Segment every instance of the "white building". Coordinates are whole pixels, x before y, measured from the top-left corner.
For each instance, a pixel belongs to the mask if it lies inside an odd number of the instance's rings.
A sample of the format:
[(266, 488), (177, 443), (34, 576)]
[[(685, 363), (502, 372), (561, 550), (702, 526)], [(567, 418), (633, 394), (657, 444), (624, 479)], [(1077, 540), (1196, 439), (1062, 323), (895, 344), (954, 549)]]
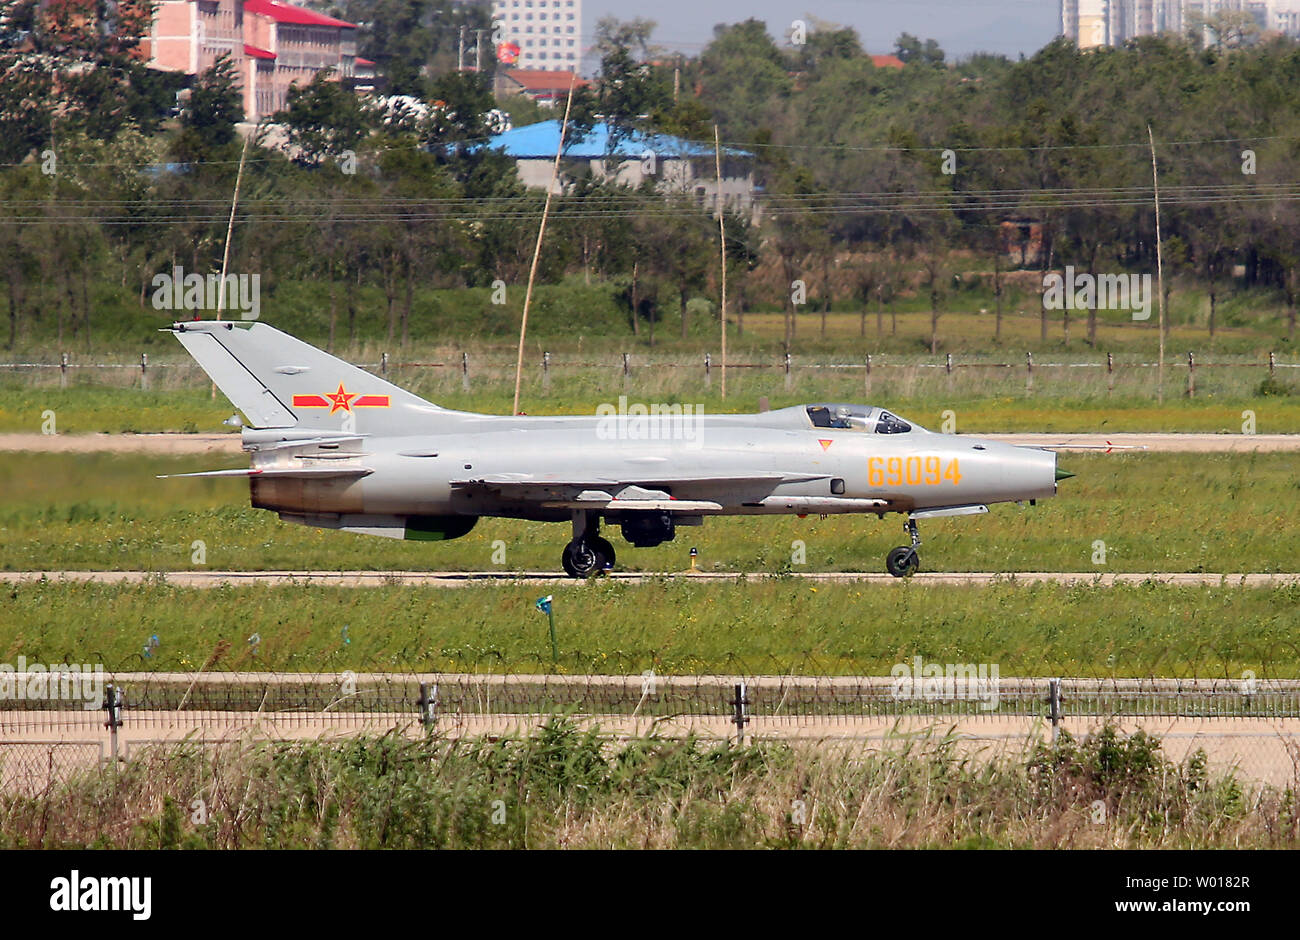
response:
[(522, 69), (561, 70), (577, 71), (583, 57), (583, 31), (582, 0), (492, 0), (492, 20), (499, 39), (498, 52), (510, 42), (519, 47), (518, 58), (513, 61), (503, 60), (503, 64)]
[(1135, 37), (1166, 32), (1184, 32), (1200, 16), (1205, 17), (1224, 10), (1242, 11), (1250, 14), (1261, 29), (1300, 37), (1300, 0), (1060, 0), (1062, 34), (1071, 39), (1081, 48), (1094, 48), (1102, 46), (1118, 46)]

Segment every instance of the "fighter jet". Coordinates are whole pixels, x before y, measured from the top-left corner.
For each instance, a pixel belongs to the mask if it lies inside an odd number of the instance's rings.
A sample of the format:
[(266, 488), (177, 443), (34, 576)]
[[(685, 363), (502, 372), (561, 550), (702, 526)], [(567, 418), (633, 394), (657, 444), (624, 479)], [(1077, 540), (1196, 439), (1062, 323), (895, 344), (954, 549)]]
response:
[(919, 570), (920, 519), (986, 513), (990, 504), (1051, 498), (1064, 477), (1054, 451), (934, 432), (878, 406), (815, 403), (754, 414), (703, 414), (687, 406), (604, 405), (594, 416), (505, 416), (470, 413), (442, 408), (257, 320), (175, 322), (171, 331), (243, 416), (242, 446), (251, 456), (251, 467), (177, 476), (249, 478), (252, 506), (276, 512), (285, 522), (402, 539), (445, 541), (463, 536), (484, 516), (571, 523), (573, 533), (560, 558), (568, 576), (584, 578), (615, 567), (616, 549), (601, 533), (601, 524), (620, 527), (623, 538), (637, 548), (672, 542), (680, 528), (701, 525), (706, 517), (726, 515), (903, 514), (909, 543), (889, 551), (885, 569), (898, 578)]

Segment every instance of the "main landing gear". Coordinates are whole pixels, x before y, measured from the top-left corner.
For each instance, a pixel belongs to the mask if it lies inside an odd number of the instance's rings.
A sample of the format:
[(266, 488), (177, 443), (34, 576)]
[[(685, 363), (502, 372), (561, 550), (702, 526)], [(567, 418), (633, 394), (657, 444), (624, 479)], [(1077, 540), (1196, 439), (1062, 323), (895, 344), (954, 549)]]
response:
[(563, 550), (562, 561), (564, 569), (569, 576), (575, 578), (587, 578), (614, 567), (616, 560), (615, 552), (611, 543), (599, 535), (599, 514), (580, 510), (573, 513), (573, 539)]
[(904, 527), (905, 532), (910, 536), (911, 545), (896, 547), (889, 552), (886, 559), (886, 569), (893, 577), (911, 577), (919, 568), (919, 556), (918, 551), (921, 541), (915, 520), (909, 517)]

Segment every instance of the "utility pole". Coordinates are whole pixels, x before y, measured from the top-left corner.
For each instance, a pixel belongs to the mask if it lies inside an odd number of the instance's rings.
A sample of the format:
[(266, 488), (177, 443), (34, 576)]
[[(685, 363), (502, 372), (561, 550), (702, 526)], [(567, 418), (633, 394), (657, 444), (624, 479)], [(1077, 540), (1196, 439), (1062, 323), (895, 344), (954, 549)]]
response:
[(464, 72), (464, 60), (465, 38), (466, 26), (462, 25), (459, 27), (458, 42), (458, 59), (457, 72)]
[(1157, 283), (1159, 318), (1159, 343), (1157, 383), (1158, 387), (1158, 402), (1162, 405), (1164, 396), (1163, 381), (1164, 376), (1166, 315), (1164, 302), (1162, 247), (1158, 177), (1158, 171), (1153, 134), (1149, 124), (1148, 130), (1153, 170), (1153, 186), (1155, 213), (1157, 268)]

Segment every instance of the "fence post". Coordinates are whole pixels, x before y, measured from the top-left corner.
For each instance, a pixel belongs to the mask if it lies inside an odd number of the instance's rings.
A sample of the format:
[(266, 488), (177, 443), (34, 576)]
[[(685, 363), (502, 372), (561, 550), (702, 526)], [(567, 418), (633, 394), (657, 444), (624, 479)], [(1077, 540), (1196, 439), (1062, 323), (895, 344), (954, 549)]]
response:
[(629, 384), (630, 378), (630, 357), (629, 353), (625, 352), (622, 355), (622, 371), (624, 382), (624, 389), (626, 390)]
[(111, 756), (115, 768), (118, 760), (118, 729), (121, 725), (122, 694), (120, 689), (112, 684), (108, 684), (105, 689), (104, 707), (107, 714), (105, 725), (110, 731), (111, 747)]
[(871, 395), (872, 377), (872, 358), (871, 354), (867, 354), (865, 358), (865, 386), (864, 391), (867, 398), (869, 399)]
[(1195, 364), (1193, 352), (1189, 351), (1187, 355), (1188, 369), (1188, 396), (1190, 400), (1195, 397)]
[(733, 707), (733, 716), (732, 721), (737, 727), (737, 746), (744, 746), (744, 727), (750, 720), (747, 709), (750, 703), (747, 694), (746, 684), (743, 680), (734, 686), (735, 697), (731, 703)]
[[(1274, 375), (1275, 369), (1275, 353), (1270, 351), (1268, 361), (1269, 375), (1271, 379)], [(65, 360), (66, 362), (66, 355)]]
[(1062, 719), (1061, 710), (1060, 678), (1049, 679), (1049, 716), (1052, 728), (1052, 744), (1056, 745), (1059, 732), (1059, 724)]
[(946, 357), (946, 373), (951, 376), (953, 367), (952, 354), (947, 352)]
[(60, 382), (60, 387), (66, 387), (67, 383), (67, 373), (69, 361), (68, 354), (65, 352), (61, 354), (61, 360), (60, 367), (61, 371)]
[(462, 352), (462, 387), (464, 391), (469, 391), (470, 386), (468, 352)]
[(148, 390), (148, 360), (147, 353), (141, 353), (141, 386), (142, 390)]
[(549, 351), (544, 351), (542, 360), (543, 382), (543, 389), (550, 389), (549, 365), (551, 355)]
[(706, 388), (711, 388), (711, 353), (706, 352), (704, 357), (705, 379), (705, 384)]
[(1108, 394), (1113, 393), (1114, 383), (1113, 354), (1109, 352), (1107, 354), (1107, 370)]
[(791, 354), (787, 352), (784, 356), (785, 387), (788, 391), (792, 386), (791, 370)]
[(438, 687), (436, 683), (420, 683), (420, 693), (417, 703), (419, 710), (419, 721), (426, 731), (432, 731), (435, 727), (437, 716), (436, 712), (438, 701)]
[(1026, 391), (1031, 394), (1033, 390), (1033, 363), (1032, 352), (1026, 352), (1026, 358), (1027, 374)]
[(380, 370), (381, 368), (381, 375), (386, 375), (388, 370), (388, 353), (384, 351), (381, 355)]

